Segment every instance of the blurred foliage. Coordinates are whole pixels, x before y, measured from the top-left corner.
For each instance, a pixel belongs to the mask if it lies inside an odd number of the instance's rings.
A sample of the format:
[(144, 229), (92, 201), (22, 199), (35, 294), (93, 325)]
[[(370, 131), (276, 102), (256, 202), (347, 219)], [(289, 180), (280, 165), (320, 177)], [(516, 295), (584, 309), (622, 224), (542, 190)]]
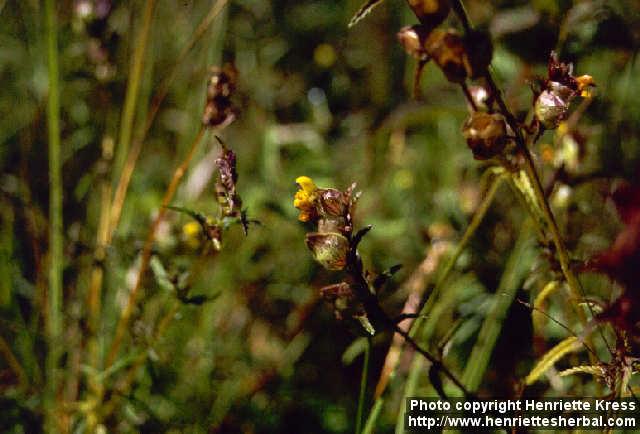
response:
[[(311, 175), (319, 186), (344, 188), (356, 181), (363, 194), (356, 213), (356, 226), (374, 225), (361, 248), (368, 269), (380, 271), (400, 262), (404, 266), (391, 282), (384, 308), (398, 313), (407, 295), (401, 285), (419, 266), (440, 227), (454, 240), (460, 237), (480, 199), (482, 165), (473, 159), (459, 131), (467, 112), (463, 97), (432, 64), (426, 67), (422, 82), (423, 101), (410, 100), (415, 62), (406, 56), (396, 41), (396, 30), (416, 21), (404, 3), (388, 0), (350, 31), (346, 25), (360, 3), (327, 1), (238, 0), (230, 3), (177, 69), (176, 75), (146, 140), (131, 182), (120, 223), (104, 258), (103, 302), (98, 342), (104, 357), (136, 271), (138, 253), (172, 173), (200, 126), (209, 66), (233, 61), (240, 75), (235, 100), (240, 117), (220, 134), (237, 155), (239, 177), (237, 187), (250, 218), (261, 222), (245, 235), (237, 225), (224, 235), (221, 252), (213, 254), (185, 241), (183, 227), (191, 218), (171, 212), (158, 231), (152, 267), (117, 365), (141, 351), (149, 354), (121, 406), (104, 423), (109, 432), (353, 433), (361, 362), (340, 362), (355, 337), (317, 300), (318, 289), (333, 282), (331, 275), (313, 262), (304, 244), (305, 228), (292, 205), (296, 176)], [(575, 260), (584, 260), (608, 247), (621, 225), (607, 197), (618, 179), (634, 179), (640, 159), (640, 74), (637, 55), (640, 42), (640, 6), (635, 1), (472, 1), (464, 2), (475, 26), (490, 30), (496, 44), (492, 66), (510, 105), (522, 117), (531, 106), (530, 80), (545, 73), (549, 52), (554, 49), (578, 71), (592, 75), (598, 86), (574, 136), (583, 150), (572, 175), (588, 180), (553, 195), (556, 212)], [(0, 431), (5, 432), (39, 432), (42, 422), (41, 392), (44, 382), (44, 298), (46, 293), (48, 196), (46, 116), (47, 78), (43, 9), (40, 1), (0, 1), (0, 77), (5, 86), (0, 97), (0, 336), (7, 344), (0, 357)], [(72, 0), (59, 3), (64, 201), (64, 379), (60, 397), (71, 419), (66, 422), (71, 430), (82, 433), (89, 372), (86, 358), (87, 300), (100, 208), (99, 182), (103, 174), (102, 143), (117, 137), (135, 35), (139, 29), (144, 1)], [(510, 190), (504, 187), (445, 288), (453, 307), (434, 326), (440, 338), (462, 317), (446, 360), (457, 373), (464, 368), (524, 218), (524, 211)], [(154, 15), (133, 131), (141, 131), (154, 94), (198, 24), (216, 2), (159, 0)], [(542, 354), (565, 337), (563, 330), (551, 321), (534, 332), (529, 311), (516, 303), (510, 308), (481, 389), (488, 396), (508, 396)], [(209, 133), (172, 204), (207, 214), (216, 213), (216, 195), (212, 179), (219, 144)], [(393, 431), (409, 360), (404, 360), (393, 382), (375, 432)], [(203, 303), (180, 304), (171, 324), (157, 342), (150, 337), (179, 290), (171, 284), (184, 285)], [(539, 251), (527, 281), (515, 297), (531, 301), (548, 280), (544, 255)], [(537, 384), (531, 393), (561, 395), (573, 386), (588, 396), (593, 387), (572, 376), (561, 385)], [(588, 293), (605, 301), (613, 299), (610, 282), (594, 273), (582, 278)], [(374, 339), (370, 386), (375, 383), (389, 344), (389, 335)], [(552, 145), (558, 154), (564, 140), (552, 131), (543, 135), (537, 154)], [(567, 316), (560, 294), (552, 294), (547, 312), (556, 319)], [(104, 381), (108, 388), (127, 371), (114, 369)], [(427, 375), (419, 379), (416, 394), (430, 394)], [(553, 171), (553, 160), (539, 159), (547, 179)]]

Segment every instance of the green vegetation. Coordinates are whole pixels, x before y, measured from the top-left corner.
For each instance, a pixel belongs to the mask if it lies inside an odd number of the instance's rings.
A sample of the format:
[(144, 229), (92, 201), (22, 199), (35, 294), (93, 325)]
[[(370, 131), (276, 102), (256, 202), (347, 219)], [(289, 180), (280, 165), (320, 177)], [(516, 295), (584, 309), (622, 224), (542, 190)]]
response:
[(639, 396), (640, 318), (640, 183), (639, 7), (634, 1), (502, 1), (388, 0), (363, 6), (356, 1), (275, 1), (75, 0), (70, 2), (0, 1), (0, 113), (0, 432), (403, 433), (404, 396), (555, 397)]

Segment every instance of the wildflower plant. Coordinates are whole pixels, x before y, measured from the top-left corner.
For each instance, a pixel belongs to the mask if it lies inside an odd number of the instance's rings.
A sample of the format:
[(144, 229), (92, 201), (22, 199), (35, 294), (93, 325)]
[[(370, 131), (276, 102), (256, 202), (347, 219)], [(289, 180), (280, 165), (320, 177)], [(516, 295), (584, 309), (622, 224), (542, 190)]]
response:
[[(632, 394), (629, 384), (631, 376), (637, 372), (638, 353), (634, 346), (637, 338), (638, 308), (630, 291), (635, 284), (628, 280), (628, 266), (635, 263), (636, 243), (634, 213), (638, 201), (634, 189), (620, 189), (616, 201), (625, 222), (631, 226), (620, 237), (612, 249), (595, 258), (590, 269), (607, 272), (625, 287), (623, 295), (601, 313), (594, 307), (577, 276), (579, 269), (574, 266), (536, 163), (535, 146), (546, 130), (561, 128), (565, 131), (572, 104), (577, 99), (591, 100), (595, 81), (590, 75), (574, 76), (573, 64), (563, 63), (555, 52), (549, 53), (547, 77), (538, 80), (538, 86), (533, 86), (532, 102), (527, 118), (516, 117), (507, 105), (490, 70), (493, 48), (489, 35), (472, 27), (462, 2), (458, 0), (408, 0), (409, 5), (420, 24), (404, 27), (396, 35), (406, 53), (418, 61), (414, 81), (414, 97), (420, 98), (420, 77), (425, 65), (432, 60), (450, 83), (458, 85), (467, 101), (470, 113), (460, 130), (475, 160), (487, 161), (495, 178), (494, 185), (507, 179), (525, 207), (537, 232), (539, 246), (549, 264), (549, 283), (533, 305), (523, 302), (533, 312), (543, 312), (539, 307), (542, 299), (561, 285), (567, 284), (575, 320), (583, 327), (580, 332), (573, 331), (574, 325), (561, 325), (571, 334), (540, 358), (519, 385), (515, 395), (520, 396), (562, 358), (572, 352), (587, 350), (591, 365), (574, 366), (562, 372), (561, 376), (589, 373), (606, 384), (612, 394), (620, 397)], [(447, 396), (439, 374), (444, 374), (464, 396), (473, 396), (477, 391), (497, 337), (494, 316), (504, 315), (516, 293), (511, 291), (486, 319), (466, 370), (461, 380), (445, 366), (443, 357), (433, 355), (423, 349), (411, 336), (420, 330), (422, 318), (434, 313), (433, 307), (440, 295), (438, 283), (418, 312), (404, 312), (399, 320), (416, 319), (409, 333), (386, 315), (380, 303), (378, 280), (365, 270), (357, 248), (370, 226), (353, 233), (353, 186), (344, 192), (317, 188), (310, 178), (303, 176), (296, 179), (299, 189), (295, 195), (294, 206), (300, 210), (299, 220), (316, 224), (317, 232), (307, 232), (306, 242), (314, 257), (325, 269), (335, 271), (344, 270), (347, 277), (341, 282), (322, 288), (321, 296), (330, 303), (338, 319), (357, 319), (368, 334), (373, 335), (385, 329), (394, 331), (430, 362), (429, 379), (434, 390), (442, 397)], [(446, 267), (445, 276), (453, 267), (464, 245), (477, 227), (474, 221)], [(357, 12), (349, 26), (358, 23), (380, 1), (369, 1)], [(457, 17), (463, 29), (446, 28), (443, 24), (452, 11)], [(359, 409), (366, 389), (367, 363), (365, 359)], [(379, 409), (371, 412), (367, 427), (375, 424)], [(382, 391), (378, 387), (374, 409), (381, 404)], [(477, 217), (481, 220), (487, 208), (480, 208)], [(487, 197), (487, 206), (494, 193), (494, 188)], [(602, 353), (609, 356), (609, 362), (602, 361)], [(613, 330), (605, 330), (605, 324), (613, 324)], [(422, 343), (433, 345), (426, 336)], [(389, 277), (394, 273), (386, 272), (379, 276)], [(516, 248), (515, 257), (524, 254)], [(614, 330), (615, 343), (609, 343)], [(357, 426), (362, 427), (359, 412)], [(387, 384), (382, 377), (379, 384)]]
[(633, 1), (501, 2), (446, 0), (367, 0), (348, 24), (343, 15), (350, 2), (272, 0), (192, 2), (176, 1), (46, 0), (39, 2), (0, 2), (0, 73), (4, 84), (0, 106), (0, 432), (104, 433), (163, 432), (340, 432), (404, 432), (405, 396), (527, 398), (566, 396), (618, 399), (639, 396), (640, 324), (639, 260), (640, 196), (635, 167), (640, 160), (637, 61), (640, 6)]

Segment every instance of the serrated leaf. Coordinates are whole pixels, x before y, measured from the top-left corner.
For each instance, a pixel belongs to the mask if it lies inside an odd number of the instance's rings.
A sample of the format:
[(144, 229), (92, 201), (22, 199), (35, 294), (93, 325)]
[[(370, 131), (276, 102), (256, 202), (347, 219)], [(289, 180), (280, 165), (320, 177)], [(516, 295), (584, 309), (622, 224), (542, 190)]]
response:
[(354, 15), (348, 24), (348, 28), (351, 28), (359, 22), (369, 14), (376, 6), (380, 4), (384, 0), (367, 0)]
[(582, 343), (576, 336), (572, 336), (565, 339), (558, 344), (541, 357), (529, 374), (525, 379), (526, 386), (534, 383), (549, 369), (559, 360), (565, 355), (582, 347)]

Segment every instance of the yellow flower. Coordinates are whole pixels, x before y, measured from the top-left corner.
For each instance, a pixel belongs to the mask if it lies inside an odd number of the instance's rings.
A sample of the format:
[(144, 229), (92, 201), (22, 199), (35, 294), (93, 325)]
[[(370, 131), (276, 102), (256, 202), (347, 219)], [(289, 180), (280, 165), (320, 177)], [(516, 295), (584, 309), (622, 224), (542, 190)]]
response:
[(202, 230), (201, 225), (195, 221), (191, 221), (183, 225), (182, 230), (183, 239), (188, 246), (193, 249), (197, 248), (200, 244), (200, 238)]
[(592, 95), (591, 87), (595, 87), (595, 83), (591, 75), (583, 75), (576, 78), (578, 85), (578, 90), (581, 96), (587, 98), (591, 97)]
[(318, 189), (311, 178), (305, 176), (301, 176), (296, 179), (299, 189), (295, 194), (293, 203), (294, 207), (300, 210), (299, 220), (305, 222), (311, 219), (315, 212), (315, 202), (317, 198), (317, 191)]

